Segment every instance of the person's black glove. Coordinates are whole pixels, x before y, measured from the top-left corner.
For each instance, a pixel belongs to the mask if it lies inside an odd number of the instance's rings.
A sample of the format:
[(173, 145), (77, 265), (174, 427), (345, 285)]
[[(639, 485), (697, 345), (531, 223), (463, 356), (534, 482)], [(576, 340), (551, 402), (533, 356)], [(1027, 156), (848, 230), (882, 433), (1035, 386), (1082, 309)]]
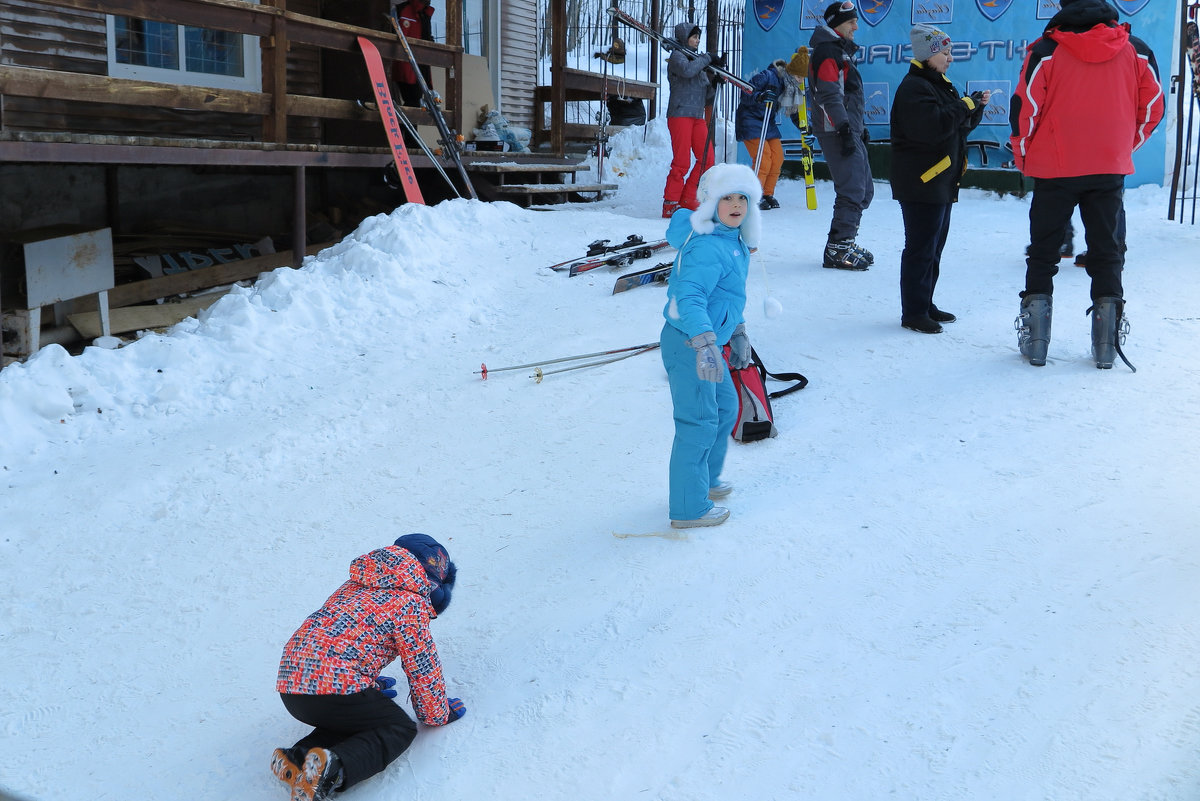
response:
[(728, 53), (723, 53), (719, 55), (709, 53), (710, 60), (710, 65), (722, 69), (728, 69)]
[(970, 97), (977, 107), (986, 105), (982, 90), (976, 90), (970, 94)]
[(842, 156), (847, 157), (853, 155), (856, 149), (855, 142), (855, 138), (850, 128), (849, 121), (843, 123), (837, 130), (837, 134), (841, 142), (841, 152)]
[(753, 95), (752, 99), (761, 104), (772, 103), (772, 104), (777, 103), (778, 99), (776, 92), (770, 89), (763, 89), (758, 91)]

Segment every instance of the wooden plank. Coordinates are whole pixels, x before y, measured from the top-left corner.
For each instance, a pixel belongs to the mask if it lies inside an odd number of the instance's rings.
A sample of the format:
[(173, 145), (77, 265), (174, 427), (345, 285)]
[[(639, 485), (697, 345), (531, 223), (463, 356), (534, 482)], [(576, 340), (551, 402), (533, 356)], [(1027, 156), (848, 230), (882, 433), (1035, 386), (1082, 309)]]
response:
[[(187, 299), (177, 302), (109, 309), (110, 334), (117, 334), (149, 329), (167, 328), (206, 309), (228, 292), (216, 292)], [(93, 339), (101, 335), (100, 312), (94, 311), (68, 315), (68, 320), (84, 339)]]
[(549, 194), (560, 193), (610, 191), (618, 189), (618, 185), (605, 183), (589, 184), (559, 183), (561, 184), (520, 184), (504, 185), (492, 187), (492, 191), (501, 194)]
[[(565, 87), (569, 90), (580, 90), (599, 96), (604, 92), (605, 77), (600, 73), (564, 67), (561, 71), (561, 78)], [(647, 99), (653, 98), (658, 88), (656, 84), (610, 74), (607, 79), (609, 94), (617, 94), (618, 89), (623, 96)]]
[(201, 111), (215, 111), (264, 115), (270, 112), (270, 99), (268, 95), (243, 91), (195, 87), (56, 71), (0, 66), (0, 94), (74, 101), (101, 102), (140, 106), (153, 106)]
[[(259, 257), (217, 265), (199, 270), (176, 274), (120, 285), (109, 291), (109, 307), (116, 308), (174, 295), (196, 291), (252, 278), (263, 272), (290, 265), (292, 261), (292, 250), (287, 250)], [(313, 255), (334, 243), (311, 245), (305, 250), (305, 255)]]
[(499, 174), (536, 172), (559, 173), (577, 173), (591, 170), (590, 165), (578, 164), (548, 164), (510, 163), (495, 163), (478, 162), (467, 165), (467, 169), (472, 172), (491, 173)]
[(282, 14), (279, 9), (235, 0), (40, 0), (46, 5), (104, 14), (135, 17), (141, 19), (243, 33), (265, 37), (271, 35), (272, 17)]

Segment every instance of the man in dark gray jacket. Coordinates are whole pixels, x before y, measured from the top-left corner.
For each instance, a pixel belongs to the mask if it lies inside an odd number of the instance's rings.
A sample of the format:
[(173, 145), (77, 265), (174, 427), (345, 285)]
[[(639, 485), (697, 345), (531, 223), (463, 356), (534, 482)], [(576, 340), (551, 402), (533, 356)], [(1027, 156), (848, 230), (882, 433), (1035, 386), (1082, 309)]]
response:
[(864, 133), (864, 97), (861, 77), (854, 65), (854, 57), (859, 48), (853, 41), (859, 20), (852, 0), (842, 0), (828, 5), (823, 14), (825, 24), (816, 28), (811, 38), (808, 93), (812, 129), (818, 140), (835, 187), (835, 198), (832, 221), (823, 257), (823, 267), (847, 270), (866, 270), (874, 260), (871, 253), (855, 243), (862, 214), (873, 198), (873, 186)]

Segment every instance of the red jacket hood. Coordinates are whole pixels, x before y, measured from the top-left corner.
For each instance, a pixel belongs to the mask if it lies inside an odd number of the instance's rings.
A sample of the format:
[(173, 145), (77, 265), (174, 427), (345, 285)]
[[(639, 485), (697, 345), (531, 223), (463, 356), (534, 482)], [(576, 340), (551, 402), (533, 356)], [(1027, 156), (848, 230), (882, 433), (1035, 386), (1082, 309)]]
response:
[(1101, 63), (1113, 59), (1129, 42), (1129, 33), (1124, 27), (1099, 24), (1089, 30), (1079, 33), (1057, 30), (1047, 32), (1047, 36), (1055, 41), (1080, 60), (1089, 63)]
[(352, 563), (349, 571), (351, 580), (368, 587), (405, 590), (428, 597), (435, 586), (428, 578), (422, 564), (406, 549), (396, 546), (387, 546), (358, 557)]

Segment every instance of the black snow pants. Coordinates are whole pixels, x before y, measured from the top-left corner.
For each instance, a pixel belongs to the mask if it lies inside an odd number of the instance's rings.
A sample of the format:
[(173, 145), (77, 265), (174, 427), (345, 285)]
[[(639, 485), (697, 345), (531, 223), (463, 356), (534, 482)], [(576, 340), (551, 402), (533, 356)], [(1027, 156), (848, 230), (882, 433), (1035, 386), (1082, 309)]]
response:
[(1075, 206), (1079, 207), (1087, 248), (1086, 268), (1091, 280), (1091, 299), (1106, 296), (1123, 298), (1122, 275), (1124, 259), (1123, 252), (1123, 203), (1124, 175), (1103, 174), (1051, 179), (1035, 178), (1030, 210), (1030, 243), (1028, 251), (1025, 294), (1053, 294), (1053, 278), (1057, 274), (1064, 229), (1069, 225)]
[(417, 733), (416, 725), (403, 708), (373, 687), (351, 695), (306, 695), (281, 693), (281, 698), (286, 709), (294, 718), (315, 728), (311, 733), (297, 742), (294, 747), (304, 750), (320, 746), (333, 751), (341, 761), (344, 773), (343, 790), (382, 771), (409, 747)]

